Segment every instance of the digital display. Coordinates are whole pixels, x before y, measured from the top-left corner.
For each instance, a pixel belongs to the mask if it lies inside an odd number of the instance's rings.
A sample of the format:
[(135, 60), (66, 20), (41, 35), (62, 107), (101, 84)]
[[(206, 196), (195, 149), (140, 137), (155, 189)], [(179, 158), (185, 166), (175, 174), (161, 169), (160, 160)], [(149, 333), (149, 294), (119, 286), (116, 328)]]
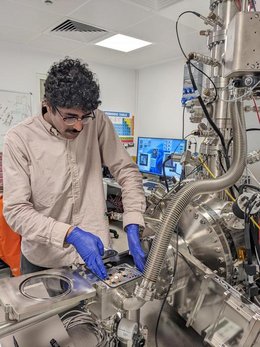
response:
[[(140, 172), (154, 175), (163, 176), (163, 162), (172, 154), (181, 156), (186, 150), (186, 140), (182, 139), (158, 138), (138, 137), (137, 156), (137, 164), (139, 168)], [(171, 159), (165, 162), (165, 173), (167, 177), (174, 177), (179, 180), (181, 174), (182, 168), (181, 164), (177, 161)]]

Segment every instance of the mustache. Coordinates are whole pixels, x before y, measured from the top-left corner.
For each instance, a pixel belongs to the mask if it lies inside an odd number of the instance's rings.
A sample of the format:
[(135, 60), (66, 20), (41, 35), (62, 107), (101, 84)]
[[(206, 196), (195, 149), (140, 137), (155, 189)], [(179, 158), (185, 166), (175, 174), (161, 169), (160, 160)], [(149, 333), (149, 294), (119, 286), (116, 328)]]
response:
[(82, 132), (75, 129), (68, 129), (64, 132), (73, 133), (79, 133)]

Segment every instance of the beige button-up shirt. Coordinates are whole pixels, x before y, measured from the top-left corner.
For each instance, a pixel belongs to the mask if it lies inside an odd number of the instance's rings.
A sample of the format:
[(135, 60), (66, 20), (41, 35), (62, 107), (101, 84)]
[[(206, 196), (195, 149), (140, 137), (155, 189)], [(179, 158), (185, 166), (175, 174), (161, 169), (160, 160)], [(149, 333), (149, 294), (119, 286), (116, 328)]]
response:
[(88, 122), (75, 140), (68, 140), (60, 136), (58, 132), (41, 116), (31, 117), (9, 130), (5, 137), (3, 156), (4, 198), (4, 215), (11, 228), (22, 235), (22, 252), (29, 261), (37, 265), (47, 267), (56, 267), (68, 265), (82, 261), (73, 246), (64, 248), (64, 238), (70, 226), (77, 226), (99, 236), (107, 248), (110, 241), (102, 177), (102, 165), (106, 165), (122, 188), (122, 196), (124, 209), (123, 220), (123, 225), (134, 223), (144, 226), (143, 213), (145, 209), (145, 199), (142, 182), (142, 178), (137, 167), (121, 143), (109, 118), (101, 110), (95, 110), (96, 118)]

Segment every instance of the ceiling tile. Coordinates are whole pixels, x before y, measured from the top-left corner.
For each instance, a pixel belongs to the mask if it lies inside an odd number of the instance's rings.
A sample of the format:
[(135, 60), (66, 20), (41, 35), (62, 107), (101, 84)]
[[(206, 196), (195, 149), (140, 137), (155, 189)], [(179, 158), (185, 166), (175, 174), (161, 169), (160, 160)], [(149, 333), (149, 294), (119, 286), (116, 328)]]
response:
[(1, 0), (0, 21), (1, 25), (11, 27), (17, 28), (21, 28), (34, 31), (39, 31), (39, 32), (44, 30), (49, 26), (55, 23), (61, 17), (54, 14), (46, 14), (46, 12), (21, 5), (20, 3), (14, 3), (13, 1)]
[(3, 41), (7, 41), (9, 42), (23, 44), (39, 35), (37, 34), (39, 33), (35, 32), (25, 29), (21, 28), (20, 27), (18, 31), (17, 28), (16, 28), (5, 26), (0, 25), (0, 40)]
[(126, 28), (135, 24), (147, 18), (152, 15), (152, 12), (141, 8), (140, 7), (131, 5), (120, 0), (92, 0), (84, 6), (83, 6), (78, 10), (75, 11), (70, 15), (75, 19), (84, 21), (84, 23), (93, 24), (100, 27), (100, 28), (116, 32)]
[(72, 11), (73, 11), (89, 1), (91, 0), (53, 0), (53, 4), (47, 4), (42, 0), (9, 0), (9, 1), (17, 4), (22, 5), (43, 11), (45, 11), (53, 14), (54, 13), (58, 15), (67, 15)]
[(28, 47), (35, 49), (37, 49), (40, 51), (47, 51), (55, 53), (68, 55), (76, 49), (82, 47), (82, 43), (71, 40), (69, 40), (52, 36), (48, 34), (42, 34), (42, 35), (28, 43)]
[[(176, 37), (175, 26), (175, 22), (167, 18), (161, 17), (159, 15), (155, 15), (121, 32), (131, 36), (137, 37), (135, 38), (146, 40), (155, 43), (159, 43), (159, 42), (171, 44), (172, 40)], [(183, 36), (195, 30), (181, 24), (180, 25), (179, 29)]]
[[(202, 15), (207, 16), (210, 11), (209, 10), (209, 6), (210, 2), (206, 0), (186, 0), (176, 3), (176, 4), (161, 10), (159, 13), (160, 15), (168, 18), (171, 19), (176, 22), (180, 14), (185, 11), (195, 11), (202, 14)], [(189, 27), (191, 27), (199, 30), (206, 27), (202, 20), (192, 14), (187, 14), (183, 16), (182, 16), (180, 20), (180, 24), (183, 24)]]

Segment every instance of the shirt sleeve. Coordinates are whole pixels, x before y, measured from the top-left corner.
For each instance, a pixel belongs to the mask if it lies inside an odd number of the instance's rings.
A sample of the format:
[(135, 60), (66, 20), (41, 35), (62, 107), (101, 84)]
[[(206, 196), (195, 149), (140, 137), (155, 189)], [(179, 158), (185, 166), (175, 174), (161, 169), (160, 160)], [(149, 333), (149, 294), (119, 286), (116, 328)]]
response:
[(65, 237), (70, 225), (65, 223), (59, 222), (36, 211), (33, 205), (30, 201), (31, 195), (31, 191), (29, 170), (30, 160), (22, 141), (16, 134), (12, 133), (12, 136), (6, 135), (3, 150), (3, 181), (4, 191), (3, 198), (4, 206), (3, 210), (5, 218), (10, 227), (22, 236), (23, 238), (41, 243), (48, 244), (50, 243), (59, 248), (63, 248)]
[(146, 204), (143, 186), (142, 176), (138, 169), (138, 167), (133, 161), (121, 142), (115, 131), (112, 123), (108, 117), (103, 112), (101, 119), (99, 138), (100, 150), (103, 164), (108, 167), (111, 173), (122, 189), (122, 199), (124, 211), (123, 216), (123, 227), (129, 224), (138, 224), (144, 227), (143, 213), (145, 212)]

